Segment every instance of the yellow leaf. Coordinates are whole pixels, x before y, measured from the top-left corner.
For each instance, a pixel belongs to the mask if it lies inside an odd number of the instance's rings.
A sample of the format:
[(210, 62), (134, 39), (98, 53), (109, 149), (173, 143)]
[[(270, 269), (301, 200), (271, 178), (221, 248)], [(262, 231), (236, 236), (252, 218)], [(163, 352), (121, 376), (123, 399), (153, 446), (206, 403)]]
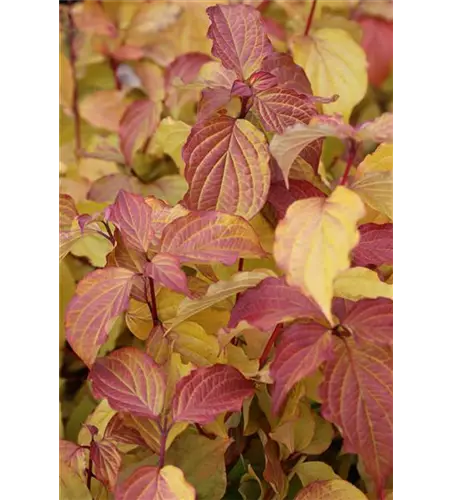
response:
[(311, 482), (309, 486), (304, 488), (295, 498), (295, 500), (367, 500), (366, 496), (363, 493), (350, 483), (341, 479), (330, 479), (332, 480), (318, 481)]
[(225, 414), (223, 413), (216, 418), (213, 422), (206, 424), (202, 426), (205, 432), (212, 434), (223, 439), (228, 439), (229, 437), (228, 432), (228, 428), (225, 422)]
[(100, 90), (86, 96), (81, 102), (79, 108), (81, 117), (92, 125), (113, 132), (118, 132), (120, 120), (127, 106), (124, 91), (116, 90)]
[(371, 154), (366, 156), (365, 158), (358, 167), (355, 178), (358, 179), (366, 173), (369, 172), (387, 172), (393, 170), (393, 144), (380, 144), (375, 151)]
[(335, 479), (339, 479), (339, 477), (334, 471), (331, 466), (323, 462), (314, 461), (310, 462), (301, 462), (299, 461), (294, 467), (291, 471), (297, 474), (304, 487), (315, 481), (331, 480)]
[(225, 349), (226, 358), (225, 362), (239, 370), (244, 376), (248, 378), (256, 376), (259, 370), (259, 359), (250, 360), (242, 348), (238, 346), (232, 344), (228, 344)]
[(181, 499), (186, 500), (195, 500), (196, 496), (195, 490), (192, 485), (188, 483), (185, 479), (183, 472), (179, 468), (169, 465), (167, 465), (160, 470), (159, 475), (164, 479), (167, 484), (168, 488), (174, 496), (173, 498)]
[(195, 368), (193, 364), (189, 363), (183, 363), (180, 353), (173, 352), (170, 357), (166, 364), (167, 376), (167, 384), (165, 398), (165, 402), (164, 407), (166, 408), (170, 407), (174, 393), (176, 385), (180, 379), (187, 375)]
[[(102, 436), (108, 423), (113, 417), (117, 412), (111, 408), (106, 400), (102, 400), (95, 409), (88, 417), (85, 421), (85, 425), (93, 425), (99, 429), (99, 434)], [(89, 430), (83, 425), (79, 432), (77, 441), (79, 445), (89, 445), (91, 441), (91, 435)]]
[(278, 264), (287, 274), (287, 281), (290, 285), (298, 287), (317, 302), (328, 319), (332, 322), (331, 303), (333, 295), (333, 282), (336, 276), (350, 266), (350, 252), (359, 240), (359, 234), (356, 226), (358, 221), (365, 213), (363, 204), (357, 195), (343, 186), (338, 186), (328, 198), (311, 198), (296, 201), (288, 209), (285, 217), (276, 228), (274, 252), (275, 259)]
[(153, 327), (152, 317), (150, 313), (149, 307), (146, 303), (140, 302), (132, 298), (130, 298), (129, 307), (126, 313), (125, 318), (126, 324), (128, 328), (138, 339), (143, 340), (147, 339)]
[(151, 154), (156, 155), (166, 154), (171, 157), (178, 167), (182, 175), (183, 173), (185, 164), (182, 158), (181, 153), (182, 148), (186, 141), (190, 132), (191, 127), (182, 121), (174, 119), (170, 117), (166, 117), (161, 121), (154, 134), (150, 147)]
[(94, 267), (103, 268), (106, 264), (106, 257), (111, 251), (113, 247), (110, 241), (100, 235), (94, 234), (87, 234), (74, 243), (71, 249), (72, 254), (78, 257), (86, 257)]
[(215, 336), (207, 334), (202, 326), (192, 321), (185, 321), (175, 327), (168, 336), (173, 343), (173, 348), (176, 352), (180, 353), (184, 362), (190, 362), (198, 366), (207, 366), (217, 363), (220, 349), (218, 340)]
[(86, 485), (85, 479), (83, 478), (73, 470), (72, 470), (68, 464), (60, 460), (59, 475), (59, 496), (60, 500), (92, 500), (92, 497)]
[(365, 95), (367, 88), (367, 65), (365, 53), (351, 35), (342, 29), (330, 28), (323, 28), (316, 31), (311, 35), (293, 39), (292, 46), (294, 61), (304, 69), (310, 81), (315, 95), (329, 97), (335, 94), (339, 94), (339, 99), (335, 102), (323, 105), (324, 112), (329, 114), (337, 112), (342, 114), (347, 122), (355, 105), (359, 103)]
[(359, 178), (354, 181), (350, 187), (353, 191), (359, 195), (364, 202), (372, 208), (384, 214), (392, 220), (393, 218), (393, 171), (379, 172), (374, 172), (370, 171), (362, 174)]
[(393, 298), (393, 289), (392, 285), (381, 281), (375, 271), (362, 267), (356, 267), (345, 270), (337, 276), (334, 282), (334, 296), (356, 301), (365, 298), (370, 298), (385, 297), (391, 299)]
[(334, 437), (334, 430), (332, 424), (321, 417), (316, 413), (313, 412), (313, 415), (315, 423), (315, 431), (311, 441), (308, 446), (307, 446), (302, 450), (303, 454), (310, 455), (319, 455), (326, 451), (329, 448)]
[(168, 175), (161, 177), (153, 182), (152, 184), (146, 185), (146, 195), (152, 195), (167, 202), (172, 205), (174, 205), (181, 200), (187, 191), (188, 185), (184, 177), (177, 175)]

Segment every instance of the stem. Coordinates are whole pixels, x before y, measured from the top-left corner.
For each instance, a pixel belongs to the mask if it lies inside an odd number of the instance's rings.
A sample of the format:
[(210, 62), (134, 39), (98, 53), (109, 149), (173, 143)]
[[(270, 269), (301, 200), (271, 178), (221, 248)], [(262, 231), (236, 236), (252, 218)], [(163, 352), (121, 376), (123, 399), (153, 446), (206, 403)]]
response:
[(91, 443), (89, 447), (89, 458), (87, 474), (87, 486), (88, 490), (91, 490), (91, 484), (93, 475), (93, 471), (92, 448), (92, 444), (94, 440), (93, 436), (91, 436)]
[(75, 40), (76, 28), (73, 19), (70, 6), (68, 10), (69, 32), (69, 41), (70, 63), (72, 72), (73, 84), (72, 109), (74, 118), (75, 136), (75, 154), (77, 161), (79, 158), (81, 147), (81, 124), (78, 106), (78, 84), (76, 76), (76, 67), (75, 69), (76, 61)]
[(112, 244), (114, 245), (115, 241), (114, 235), (113, 234), (107, 222), (103, 221), (102, 222), (105, 227), (109, 238)]
[(344, 186), (346, 182), (354, 160), (357, 152), (357, 149), (356, 142), (352, 140), (350, 140), (348, 144), (348, 152), (346, 169), (345, 170), (341, 180), (340, 183), (341, 186)]
[(163, 418), (163, 424), (158, 427), (160, 427), (161, 437), (160, 442), (159, 463), (159, 468), (163, 468), (164, 466), (166, 450), (166, 443), (169, 429), (167, 427), (166, 415)]
[(240, 258), (238, 264), (238, 272), (242, 272), (243, 270), (244, 262), (244, 258)]
[(282, 330), (283, 326), (280, 322), (276, 326), (269, 339), (268, 340), (262, 353), (259, 360), (259, 369), (261, 369), (264, 365), (274, 344)]
[(240, 112), (239, 119), (244, 119), (248, 111), (247, 106), (248, 108), (248, 105), (249, 97), (242, 97), (241, 100), (241, 110)]
[(313, 0), (311, 6), (311, 8), (306, 26), (304, 34), (304, 36), (308, 36), (311, 26), (313, 19), (314, 13), (316, 8), (317, 0)]
[(161, 325), (158, 315), (156, 299), (154, 284), (153, 278), (149, 277), (149, 284), (151, 303), (148, 302), (150, 309), (154, 325), (155, 326)]
[(117, 90), (121, 90), (121, 83), (118, 77), (117, 72), (118, 63), (117, 62), (113, 57), (110, 57), (109, 62), (110, 62), (110, 66), (113, 73), (115, 84), (115, 86)]

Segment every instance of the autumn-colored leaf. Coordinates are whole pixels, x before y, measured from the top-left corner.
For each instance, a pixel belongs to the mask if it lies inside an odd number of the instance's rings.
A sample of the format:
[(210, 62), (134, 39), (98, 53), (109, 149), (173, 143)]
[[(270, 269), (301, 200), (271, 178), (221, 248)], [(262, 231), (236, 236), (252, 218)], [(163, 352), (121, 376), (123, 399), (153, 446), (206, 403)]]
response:
[(106, 398), (112, 408), (121, 411), (125, 411), (137, 416), (156, 418), (162, 409), (166, 384), (164, 374), (159, 366), (153, 361), (151, 357), (139, 349), (131, 347), (127, 347), (115, 351), (106, 357), (97, 359), (91, 370), (89, 377), (92, 383), (92, 391), (96, 398)]
[(188, 287), (186, 274), (181, 270), (179, 258), (167, 253), (158, 253), (152, 260), (145, 265), (144, 274), (152, 278), (157, 282), (177, 292), (190, 296), (191, 293)]
[(146, 443), (137, 430), (133, 426), (127, 425), (127, 419), (123, 413), (116, 413), (115, 414), (108, 423), (105, 429), (103, 437), (107, 440), (121, 444), (136, 444), (145, 447)]
[(283, 331), (278, 344), (275, 357), (270, 367), (271, 376), (276, 381), (272, 397), (272, 403), (275, 413), (280, 411), (289, 391), (298, 381), (311, 374), (325, 361), (333, 359), (333, 337), (328, 329), (316, 323), (307, 324), (295, 323)]
[(343, 326), (352, 333), (357, 341), (371, 342), (383, 346), (388, 345), (392, 345), (393, 337), (393, 301), (386, 298), (379, 298), (377, 299), (366, 299), (355, 302), (339, 299), (335, 300), (333, 308), (334, 312), (338, 317), (341, 324)]
[(227, 411), (240, 411), (244, 399), (252, 395), (254, 391), (254, 384), (248, 380), (236, 369), (227, 365), (216, 365), (209, 367), (199, 368), (180, 380), (177, 384), (172, 406), (174, 422), (188, 421), (203, 424), (213, 421), (218, 414)]
[(295, 500), (364, 500), (367, 498), (363, 493), (350, 483), (341, 479), (329, 479), (331, 480), (316, 481), (311, 483), (300, 492), (295, 498)]
[(72, 442), (66, 440), (60, 439), (59, 444), (59, 459), (64, 462), (68, 464), (70, 468), (76, 471), (82, 471), (85, 469), (87, 462), (86, 451), (83, 447), (76, 444)]
[[(285, 498), (288, 490), (288, 481), (283, 469), (279, 454), (279, 448), (277, 442), (267, 437), (266, 436), (263, 440), (265, 459), (265, 468), (263, 472), (263, 477), (271, 486), (279, 498)], [(263, 432), (260, 437), (263, 437)]]
[(370, 140), (379, 143), (385, 143), (390, 144), (393, 140), (393, 113), (384, 113), (372, 121), (364, 123), (356, 128), (356, 138), (363, 141), (366, 140)]
[(146, 204), (142, 196), (134, 194), (121, 190), (118, 194), (114, 203), (109, 209), (108, 220), (113, 223), (118, 227), (122, 237), (126, 246), (135, 251), (146, 253), (148, 249), (153, 236), (152, 225), (152, 211), (148, 204)]
[(117, 174), (112, 174), (101, 177), (95, 180), (92, 184), (87, 195), (87, 199), (100, 203), (107, 202), (113, 202), (121, 189), (130, 193), (141, 194), (142, 190), (142, 183), (135, 177), (128, 175), (119, 173)]
[(234, 70), (239, 78), (245, 79), (259, 69), (264, 58), (273, 52), (272, 46), (265, 32), (259, 12), (250, 6), (242, 5), (217, 5), (206, 10), (211, 22), (207, 36), (213, 41), (212, 54), (220, 59), (222, 63), (227, 69)]
[(250, 324), (265, 331), (269, 331), (278, 323), (298, 318), (317, 318), (321, 320), (324, 316), (318, 306), (310, 299), (301, 293), (298, 288), (288, 285), (284, 278), (267, 277), (256, 286), (242, 293), (232, 311), (228, 327), (235, 328), (241, 321), (245, 321)]
[(366, 471), (373, 479), (378, 489), (382, 488), (386, 480), (392, 471), (392, 406), (393, 402), (392, 387), (392, 357), (388, 349), (365, 342), (356, 343), (351, 339), (337, 342), (334, 362), (327, 363), (325, 374), (325, 381), (321, 389), (323, 402), (322, 415), (341, 429), (344, 440), (344, 452), (358, 453), (363, 460)]
[(59, 470), (59, 496), (60, 500), (93, 500), (90, 491), (87, 487), (85, 478), (81, 476), (69, 466), (66, 462), (60, 461)]
[(114, 442), (108, 439), (103, 439), (99, 441), (94, 441), (91, 445), (91, 457), (95, 466), (95, 472), (97, 479), (105, 484), (109, 491), (113, 491), (116, 485), (117, 480), (121, 463), (121, 456)]
[(170, 117), (165, 117), (159, 124), (153, 136), (150, 149), (154, 154), (166, 154), (171, 157), (179, 168), (180, 172), (183, 173), (184, 165), (182, 157), (182, 148), (187, 139), (190, 132), (190, 126), (182, 121), (174, 119)]
[(137, 469), (124, 481), (119, 483), (115, 491), (115, 500), (195, 500), (196, 496), (195, 489), (185, 479), (183, 472), (179, 469), (171, 465), (167, 465), (161, 469), (150, 466), (142, 466)]
[(335, 279), (333, 287), (334, 291), (334, 296), (348, 299), (354, 301), (362, 299), (373, 299), (381, 297), (392, 299), (393, 295), (393, 286), (381, 280), (376, 272), (366, 268), (360, 267), (353, 267), (341, 272)]
[(88, 366), (92, 365), (100, 347), (106, 340), (112, 320), (127, 309), (134, 273), (127, 269), (111, 267), (94, 271), (78, 283), (75, 295), (67, 308), (65, 320), (67, 340), (75, 352)]
[(287, 284), (298, 287), (317, 302), (328, 319), (331, 319), (331, 302), (333, 295), (333, 281), (338, 274), (350, 266), (349, 253), (358, 242), (359, 236), (356, 226), (357, 221), (364, 215), (364, 207), (359, 198), (351, 191), (344, 187), (338, 186), (328, 199), (316, 198), (310, 198), (293, 203), (288, 209), (285, 217), (276, 228), (274, 252), (276, 262), (287, 274)]
[(162, 235), (160, 251), (177, 256), (183, 261), (192, 261), (202, 263), (208, 263), (214, 261), (218, 261), (230, 266), (240, 257), (255, 257), (264, 256), (265, 252), (260, 245), (258, 237), (248, 222), (241, 217), (217, 212), (193, 212), (185, 216), (178, 218), (164, 228)]
[(272, 184), (269, 191), (268, 201), (275, 210), (278, 219), (284, 218), (287, 210), (290, 205), (297, 200), (316, 197), (326, 198), (327, 195), (308, 181), (302, 180), (290, 179), (289, 189), (286, 187), (285, 183), (279, 182)]
[(367, 85), (367, 78), (366, 57), (364, 51), (353, 39), (350, 34), (341, 29), (329, 28), (321, 28), (310, 35), (298, 38), (293, 41), (292, 46), (294, 61), (304, 69), (311, 83), (314, 94), (321, 96), (330, 96), (338, 94), (340, 98), (336, 101), (322, 106), (326, 113), (338, 112), (342, 114), (347, 121), (354, 106), (359, 103), (366, 93)]
[(220, 350), (218, 339), (213, 335), (209, 335), (201, 325), (191, 321), (185, 321), (172, 328), (168, 336), (173, 345), (174, 351), (180, 353), (183, 361), (192, 363), (196, 366), (206, 366), (214, 364), (218, 361)]
[(258, 213), (265, 203), (270, 183), (269, 153), (264, 134), (248, 121), (227, 116), (220, 116), (195, 124), (183, 149), (183, 158), (186, 164), (184, 174), (190, 188), (185, 200), (189, 209), (214, 210), (240, 215), (249, 219)]
[(353, 249), (352, 254), (353, 263), (357, 266), (379, 266), (385, 264), (392, 264), (393, 260), (393, 225), (389, 223), (385, 224), (376, 224), (370, 223), (359, 226), (360, 239), (358, 245)]
[(80, 115), (88, 122), (92, 125), (112, 132), (118, 132), (120, 128), (120, 121), (124, 113), (127, 108), (127, 104), (124, 97), (125, 95), (124, 91), (118, 90), (100, 90), (86, 96), (80, 103)]
[(312, 95), (312, 90), (311, 85), (305, 71), (293, 61), (292, 57), (287, 53), (273, 52), (264, 59), (262, 63), (261, 69), (274, 75), (277, 79), (277, 83), (280, 87), (294, 90), (300, 94)]

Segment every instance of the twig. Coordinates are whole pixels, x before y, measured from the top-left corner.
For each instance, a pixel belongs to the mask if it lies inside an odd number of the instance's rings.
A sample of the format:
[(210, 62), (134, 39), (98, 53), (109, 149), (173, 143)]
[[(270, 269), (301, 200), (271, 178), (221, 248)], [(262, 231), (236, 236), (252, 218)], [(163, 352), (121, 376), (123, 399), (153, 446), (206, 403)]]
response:
[(313, 0), (311, 6), (311, 8), (306, 26), (304, 34), (304, 36), (308, 36), (311, 26), (313, 19), (314, 13), (316, 8), (317, 0)]
[(283, 326), (280, 322), (276, 326), (270, 337), (267, 342), (263, 351), (259, 359), (259, 369), (261, 369), (264, 365), (267, 360), (267, 359), (272, 348), (282, 330)]
[(76, 76), (76, 61), (75, 38), (76, 30), (70, 6), (68, 9), (69, 33), (69, 45), (70, 61), (73, 83), (72, 108), (72, 112), (74, 117), (75, 139), (75, 155), (78, 161), (80, 155), (81, 145), (81, 124), (78, 106), (78, 84)]
[(157, 306), (154, 284), (153, 278), (149, 277), (149, 282), (150, 296), (151, 302), (149, 303), (148, 301), (148, 303), (151, 313), (154, 325), (154, 327), (162, 324), (161, 323), (160, 319), (159, 321)]
[(354, 160), (357, 152), (357, 146), (355, 141), (351, 140), (348, 143), (348, 149), (347, 164), (344, 173), (340, 182), (340, 186), (344, 186), (346, 182)]

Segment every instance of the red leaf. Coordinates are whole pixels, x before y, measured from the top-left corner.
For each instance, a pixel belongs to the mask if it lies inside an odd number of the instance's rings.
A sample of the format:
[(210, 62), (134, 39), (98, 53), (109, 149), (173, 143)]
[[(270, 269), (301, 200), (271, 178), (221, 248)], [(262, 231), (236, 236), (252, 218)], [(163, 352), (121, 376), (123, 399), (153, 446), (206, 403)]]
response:
[(187, 276), (180, 268), (180, 261), (178, 257), (165, 253), (158, 253), (152, 260), (146, 264), (144, 272), (145, 276), (149, 276), (157, 282), (170, 289), (188, 296), (190, 296), (192, 292), (188, 289)]
[(197, 76), (202, 66), (212, 60), (211, 57), (205, 54), (197, 52), (189, 52), (179, 56), (169, 65), (165, 69), (164, 77), (166, 90), (175, 78), (180, 78), (183, 83), (191, 83)]
[(244, 80), (260, 68), (263, 58), (272, 53), (273, 49), (264, 29), (260, 13), (251, 6), (243, 5), (217, 5), (206, 9), (211, 22), (207, 35), (213, 42), (212, 54), (220, 59), (223, 65), (228, 69), (234, 70), (239, 78)]
[(114, 204), (109, 209), (108, 220), (114, 223), (119, 229), (125, 244), (132, 249), (137, 251), (146, 253), (148, 249), (153, 236), (152, 225), (152, 211), (142, 196), (134, 194), (121, 190), (118, 194)]
[(362, 47), (366, 53), (368, 62), (368, 70), (369, 82), (376, 87), (380, 86), (389, 75), (392, 69), (393, 61), (393, 23), (377, 17), (359, 16), (357, 20), (363, 31), (363, 36), (361, 42)]
[(184, 421), (205, 424), (212, 421), (220, 414), (226, 411), (239, 411), (242, 406), (243, 400), (254, 393), (254, 383), (244, 378), (237, 369), (227, 365), (215, 365), (196, 369), (179, 381), (176, 386), (174, 398), (172, 404), (174, 421), (180, 422)]
[(155, 131), (159, 121), (161, 111), (160, 107), (154, 101), (147, 99), (135, 101), (128, 106), (120, 121), (119, 133), (120, 141), (120, 148), (125, 158), (128, 165), (132, 164), (135, 145), (138, 139), (143, 142), (150, 138)]
[(126, 444), (136, 444), (140, 446), (146, 446), (146, 443), (141, 436), (137, 429), (128, 426), (124, 420), (124, 414), (120, 413), (116, 413), (109, 421), (104, 432), (104, 438), (117, 443)]
[(140, 194), (143, 186), (141, 182), (135, 177), (124, 174), (112, 174), (100, 178), (93, 182), (87, 195), (87, 199), (100, 203), (113, 201), (116, 197), (119, 191), (122, 190), (129, 192), (129, 193)]
[(275, 210), (278, 219), (283, 219), (288, 207), (294, 202), (300, 199), (304, 199), (314, 197), (320, 197), (327, 198), (326, 194), (321, 191), (307, 181), (301, 180), (290, 179), (289, 188), (288, 190), (284, 182), (278, 182), (271, 185), (268, 197), (268, 201)]
[[(264, 128), (270, 132), (281, 133), (288, 127), (297, 123), (303, 123), (308, 124), (313, 116), (317, 114), (316, 109), (311, 100), (293, 90), (279, 87), (274, 87), (267, 90), (259, 92), (254, 96), (252, 108), (258, 115)], [(317, 168), (319, 159), (312, 167)]]
[(231, 90), (233, 85), (236, 80), (236, 76), (234, 72), (225, 68), (221, 65), (209, 79), (207, 83), (209, 87), (202, 90), (201, 97), (198, 107), (197, 114), (197, 121), (205, 120), (215, 115), (218, 110), (225, 107), (229, 102), (231, 98)]
[(196, 491), (185, 479), (182, 471), (174, 466), (166, 466), (161, 469), (151, 466), (142, 466), (137, 469), (124, 481), (119, 483), (115, 492), (115, 500), (195, 500), (196, 496)]
[(359, 226), (360, 237), (359, 244), (352, 250), (353, 263), (357, 266), (365, 267), (370, 265), (379, 266), (385, 264), (392, 264), (393, 260), (393, 224), (389, 223), (381, 225), (370, 223)]
[(65, 440), (59, 439), (59, 459), (69, 465), (71, 469), (76, 470), (83, 469), (86, 465), (86, 449), (72, 442)]
[(256, 327), (264, 331), (270, 331), (278, 323), (297, 318), (314, 318), (323, 319), (324, 317), (318, 306), (296, 288), (287, 285), (283, 277), (277, 278), (270, 277), (263, 280), (259, 285), (240, 294), (240, 296), (231, 313), (231, 317), (228, 326), (230, 328), (234, 328), (243, 320)]
[(286, 53), (272, 53), (263, 60), (261, 70), (272, 74), (276, 77), (278, 85), (283, 88), (294, 90), (300, 94), (312, 95), (312, 90), (311, 85), (307, 76), (303, 69), (299, 66), (295, 64), (291, 56)]
[(322, 416), (339, 427), (344, 439), (344, 451), (359, 454), (363, 460), (366, 471), (374, 480), (378, 490), (383, 489), (386, 480), (392, 472), (392, 407), (393, 403), (392, 384), (392, 356), (387, 349), (369, 343), (357, 344), (351, 339), (337, 340), (335, 351), (335, 361), (327, 363), (324, 382), (321, 387), (321, 396), (323, 401)]
[(109, 491), (113, 491), (116, 485), (117, 480), (122, 458), (114, 442), (107, 439), (103, 439), (100, 441), (93, 441), (91, 445), (91, 457), (94, 463), (96, 478), (104, 484)]
[(239, 80), (234, 81), (234, 82), (230, 92), (232, 96), (243, 97), (251, 97), (253, 94), (251, 87), (246, 83)]
[(70, 302), (66, 311), (65, 323), (67, 340), (77, 355), (90, 367), (93, 363), (100, 346), (105, 342), (111, 321), (127, 309), (132, 285), (133, 272), (127, 269), (112, 267), (93, 271), (78, 283), (75, 295)]
[(75, 202), (71, 196), (66, 194), (59, 194), (59, 227), (60, 231), (70, 231), (74, 220), (78, 216), (78, 212), (76, 208)]
[(295, 323), (283, 331), (277, 346), (275, 358), (270, 367), (270, 373), (275, 382), (274, 390), (272, 394), (274, 412), (278, 413), (281, 409), (290, 390), (300, 380), (310, 375), (325, 361), (332, 359), (334, 355), (333, 348), (333, 337), (329, 329), (316, 323), (305, 324)]
[(393, 301), (385, 298), (379, 298), (375, 299), (366, 299), (356, 302), (340, 299), (335, 299), (334, 304), (334, 312), (339, 318), (341, 324), (354, 335), (356, 342), (372, 342), (379, 345), (386, 346), (392, 345), (393, 341)]
[(185, 198), (188, 208), (195, 210), (216, 210), (243, 216), (249, 219), (258, 213), (265, 203), (270, 183), (269, 155), (268, 146), (263, 134), (248, 121), (224, 116), (220, 116), (196, 124), (192, 129), (182, 153), (186, 166), (184, 174), (190, 188)]
[(188, 215), (177, 219), (168, 225), (164, 230), (162, 236), (160, 251), (177, 256), (183, 261), (193, 261), (201, 263), (206, 263), (218, 261), (230, 266), (240, 257), (257, 257), (266, 255), (259, 242), (259, 238), (247, 221), (240, 217), (223, 213), (211, 212), (193, 212)]
[(166, 385), (164, 373), (148, 354), (134, 347), (126, 347), (115, 351), (106, 357), (100, 358), (94, 364), (89, 376), (92, 386), (93, 395), (98, 399), (106, 398), (113, 409), (127, 412), (133, 415), (154, 418), (158, 416), (163, 406)]

